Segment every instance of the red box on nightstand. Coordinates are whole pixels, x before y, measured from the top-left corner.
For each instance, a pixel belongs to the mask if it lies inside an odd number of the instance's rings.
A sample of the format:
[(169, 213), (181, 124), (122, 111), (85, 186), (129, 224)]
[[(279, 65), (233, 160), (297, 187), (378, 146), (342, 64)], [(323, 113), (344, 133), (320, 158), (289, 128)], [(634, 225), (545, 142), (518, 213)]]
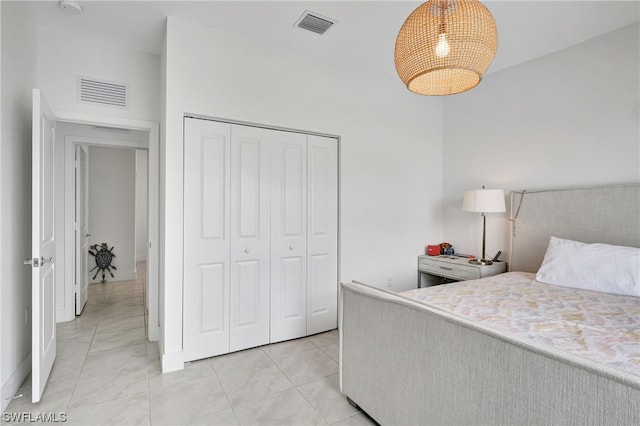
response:
[(440, 245), (428, 245), (427, 247), (426, 254), (430, 256), (436, 256), (440, 255)]

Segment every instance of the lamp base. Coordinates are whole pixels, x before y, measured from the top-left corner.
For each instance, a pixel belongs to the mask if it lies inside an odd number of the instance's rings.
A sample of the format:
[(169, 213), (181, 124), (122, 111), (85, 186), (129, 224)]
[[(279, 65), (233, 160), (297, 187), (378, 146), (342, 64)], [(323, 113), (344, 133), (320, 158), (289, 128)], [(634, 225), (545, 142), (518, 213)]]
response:
[(486, 259), (472, 259), (468, 261), (470, 264), (486, 266), (484, 265), (491, 265), (494, 263), (490, 260)]

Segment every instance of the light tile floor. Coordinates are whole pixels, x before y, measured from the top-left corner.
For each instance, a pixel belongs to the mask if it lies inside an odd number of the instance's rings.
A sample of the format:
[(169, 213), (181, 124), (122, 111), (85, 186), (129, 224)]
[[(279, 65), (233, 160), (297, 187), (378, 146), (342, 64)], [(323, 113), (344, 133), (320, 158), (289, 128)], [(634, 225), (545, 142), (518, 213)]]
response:
[[(338, 335), (336, 330), (305, 338), (261, 347), (188, 363), (183, 370), (162, 375), (157, 344), (146, 340), (146, 319), (144, 305), (144, 276), (140, 273), (139, 280), (91, 285), (89, 299), (82, 315), (72, 322), (57, 324), (57, 357), (41, 402), (31, 405), (31, 381), (29, 376), (18, 392), (24, 396), (11, 402), (5, 413), (32, 413), (32, 419), (38, 414), (64, 413), (67, 419), (65, 424), (78, 425), (305, 425), (320, 424), (353, 425), (375, 425), (374, 421), (350, 405), (339, 391), (338, 378)], [(138, 272), (144, 271), (144, 264), (138, 264)]]

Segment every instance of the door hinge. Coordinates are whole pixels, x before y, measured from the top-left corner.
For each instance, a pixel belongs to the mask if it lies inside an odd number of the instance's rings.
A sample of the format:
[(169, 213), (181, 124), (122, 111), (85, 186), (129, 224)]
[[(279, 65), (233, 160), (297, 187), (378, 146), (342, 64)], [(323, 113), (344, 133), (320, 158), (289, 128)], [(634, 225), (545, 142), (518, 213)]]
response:
[(75, 160), (75, 168), (79, 168), (80, 164), (80, 161), (79, 160)]

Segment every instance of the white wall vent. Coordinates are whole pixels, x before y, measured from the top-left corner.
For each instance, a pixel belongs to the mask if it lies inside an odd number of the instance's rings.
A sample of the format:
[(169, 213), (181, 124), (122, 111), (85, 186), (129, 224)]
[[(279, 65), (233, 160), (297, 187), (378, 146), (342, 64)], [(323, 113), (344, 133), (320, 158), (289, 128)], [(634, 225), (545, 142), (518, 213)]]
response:
[(313, 32), (320, 35), (323, 35), (331, 28), (337, 23), (337, 20), (323, 16), (314, 12), (306, 10), (296, 22), (294, 25), (299, 28)]
[(78, 99), (80, 102), (120, 107), (126, 108), (128, 104), (128, 89), (126, 84), (110, 82), (83, 77), (78, 77)]

